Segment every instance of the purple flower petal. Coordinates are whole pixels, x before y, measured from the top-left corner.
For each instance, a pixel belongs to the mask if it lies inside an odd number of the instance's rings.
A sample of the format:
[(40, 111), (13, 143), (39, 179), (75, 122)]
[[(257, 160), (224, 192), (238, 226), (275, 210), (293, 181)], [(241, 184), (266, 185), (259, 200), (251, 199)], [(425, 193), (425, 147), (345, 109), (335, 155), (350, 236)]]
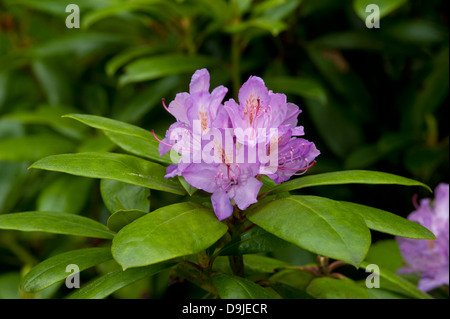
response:
[(195, 72), (191, 79), (190, 88), (190, 94), (191, 94), (202, 91), (209, 91), (210, 81), (210, 77), (209, 72), (205, 69), (200, 69)]
[(230, 199), (228, 195), (224, 190), (220, 189), (218, 190), (212, 194), (211, 199), (214, 211), (218, 219), (221, 220), (228, 218), (232, 214), (233, 210), (233, 207), (230, 201)]
[(238, 184), (233, 187), (234, 196), (232, 197), (239, 209), (244, 210), (252, 204), (257, 202), (257, 196), (260, 189), (263, 183), (254, 177), (247, 177), (247, 178), (239, 180)]
[(434, 201), (428, 198), (422, 199), (418, 208), (408, 216), (409, 220), (416, 222), (427, 228), (435, 234), (437, 240), (418, 239), (414, 239), (398, 237), (396, 239), (404, 260), (408, 265), (400, 269), (398, 273), (412, 272), (421, 275), (421, 279), (419, 283), (419, 288), (426, 292), (445, 284), (449, 284), (449, 184), (439, 184), (435, 191), (435, 197)]

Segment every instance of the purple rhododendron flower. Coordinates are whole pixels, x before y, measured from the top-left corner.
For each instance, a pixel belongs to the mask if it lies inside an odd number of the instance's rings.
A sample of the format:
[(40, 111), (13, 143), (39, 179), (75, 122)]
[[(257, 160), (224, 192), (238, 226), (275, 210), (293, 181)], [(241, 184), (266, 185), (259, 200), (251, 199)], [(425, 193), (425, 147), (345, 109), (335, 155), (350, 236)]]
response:
[(424, 291), (429, 291), (444, 284), (449, 285), (449, 184), (440, 183), (435, 190), (435, 197), (433, 202), (428, 198), (422, 199), (417, 209), (408, 216), (409, 220), (416, 222), (429, 229), (435, 236), (437, 240), (415, 239), (404, 238), (398, 237), (397, 240), (403, 257), (408, 265), (398, 271), (401, 273), (417, 273), (421, 275), (418, 287)]
[(174, 163), (167, 168), (166, 178), (181, 176), (191, 185), (212, 194), (211, 200), (215, 213), (219, 220), (227, 219), (233, 212), (234, 203), (241, 211), (257, 201), (257, 196), (262, 185), (260, 175), (266, 175), (279, 184), (301, 171), (305, 171), (314, 164), (314, 160), (320, 153), (312, 142), (296, 137), (304, 135), (304, 128), (298, 125), (297, 117), (302, 112), (297, 105), (287, 102), (285, 94), (269, 92), (261, 78), (253, 76), (243, 84), (239, 92), (239, 104), (232, 99), (222, 103), (228, 89), (222, 86), (217, 87), (210, 93), (210, 75), (206, 69), (196, 70), (190, 81), (189, 92), (178, 93), (168, 108), (163, 104), (167, 111), (175, 117), (176, 121), (168, 129), (164, 139), (160, 141), (159, 150), (161, 156), (169, 152)]

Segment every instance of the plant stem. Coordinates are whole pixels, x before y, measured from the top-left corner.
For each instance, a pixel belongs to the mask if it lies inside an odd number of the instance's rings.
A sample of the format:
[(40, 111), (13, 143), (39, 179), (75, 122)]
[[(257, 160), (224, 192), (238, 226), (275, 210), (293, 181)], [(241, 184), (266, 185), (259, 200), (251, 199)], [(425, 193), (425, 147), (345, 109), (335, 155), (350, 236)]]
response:
[[(243, 217), (240, 210), (236, 209), (232, 216), (232, 222), (230, 226), (231, 234), (231, 240), (240, 236), (243, 230), (243, 223), (242, 219)], [(244, 269), (243, 256), (241, 255), (230, 255), (229, 260), (230, 266), (234, 275), (241, 277), (245, 277), (244, 273)]]

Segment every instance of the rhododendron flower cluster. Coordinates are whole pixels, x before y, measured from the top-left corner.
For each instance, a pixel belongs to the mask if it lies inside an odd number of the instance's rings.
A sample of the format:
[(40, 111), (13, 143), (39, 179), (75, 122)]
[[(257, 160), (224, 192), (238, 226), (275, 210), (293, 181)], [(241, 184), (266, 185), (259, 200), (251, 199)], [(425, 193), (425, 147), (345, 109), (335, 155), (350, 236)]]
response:
[(293, 176), (304, 172), (315, 163), (315, 159), (320, 153), (313, 143), (301, 138), (304, 133), (303, 126), (298, 126), (297, 118), (301, 111), (297, 105), (287, 102), (286, 95), (269, 91), (260, 77), (252, 76), (240, 88), (237, 101), (232, 99), (222, 102), (229, 89), (219, 86), (210, 92), (210, 74), (205, 68), (195, 72), (190, 83), (189, 92), (178, 93), (173, 101), (165, 108), (175, 117), (176, 122), (171, 125), (159, 146), (160, 156), (170, 151), (172, 160), (176, 163), (168, 166), (166, 178), (181, 176), (191, 185), (212, 194), (211, 200), (215, 213), (220, 221), (232, 215), (234, 204), (242, 211), (257, 201), (257, 196), (262, 185), (260, 175), (266, 175), (277, 183), (284, 182)]
[(424, 291), (429, 291), (442, 285), (449, 285), (449, 184), (440, 183), (435, 190), (435, 197), (433, 202), (428, 198), (422, 199), (416, 210), (409, 215), (408, 219), (416, 222), (427, 228), (434, 233), (437, 240), (418, 239), (414, 239), (399, 237), (397, 239), (402, 255), (408, 265), (399, 270), (402, 273), (418, 273), (421, 277), (419, 284), (419, 288)]

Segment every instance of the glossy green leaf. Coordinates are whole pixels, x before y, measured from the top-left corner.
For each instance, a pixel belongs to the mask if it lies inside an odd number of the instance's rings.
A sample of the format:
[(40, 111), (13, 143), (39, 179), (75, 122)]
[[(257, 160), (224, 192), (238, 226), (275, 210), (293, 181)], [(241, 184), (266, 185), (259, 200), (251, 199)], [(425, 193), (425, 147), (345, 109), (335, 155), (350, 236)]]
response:
[(391, 184), (409, 186), (421, 186), (431, 191), (431, 189), (426, 185), (420, 182), (407, 178), (387, 173), (373, 171), (359, 170), (349, 170), (345, 171), (341, 171), (304, 176), (299, 178), (293, 179), (271, 189), (270, 193), (278, 193), (314, 186), (330, 185), (351, 184)]
[(68, 296), (68, 299), (103, 299), (116, 291), (141, 279), (152, 276), (165, 269), (171, 267), (175, 263), (168, 262), (164, 263), (160, 263), (144, 267), (129, 269), (125, 271), (120, 269), (94, 279)]
[(138, 82), (147, 81), (171, 75), (189, 73), (194, 72), (195, 70), (213, 65), (215, 61), (209, 57), (199, 56), (188, 56), (176, 54), (177, 55), (164, 55), (139, 59), (129, 64), (125, 68), (125, 74), (119, 78), (119, 83), (122, 85)]
[(62, 175), (46, 187), (42, 191), (37, 199), (37, 211), (57, 211), (67, 213), (80, 213), (82, 209), (88, 201), (93, 182), (92, 180), (80, 177), (67, 175)]
[(360, 18), (365, 21), (367, 17), (371, 14), (371, 11), (367, 12), (366, 11), (367, 6), (371, 4), (378, 5), (379, 9), (380, 18), (384, 17), (403, 5), (409, 1), (406, 0), (353, 0), (353, 6), (355, 11)]
[(346, 278), (340, 279), (321, 277), (313, 280), (309, 285), (306, 290), (307, 293), (318, 299), (369, 299), (369, 296), (365, 288), (359, 285), (350, 279)]
[(111, 239), (113, 238), (115, 233), (110, 230), (104, 225), (87, 217), (64, 213), (54, 212), (44, 212), (35, 211), (31, 212), (11, 213), (8, 214), (0, 215), (0, 229), (7, 229), (23, 231), (39, 231), (51, 233), (90, 237), (96, 238)]
[(106, 261), (112, 259), (110, 248), (100, 248), (86, 248), (67, 252), (48, 258), (30, 270), (24, 277), (21, 284), (21, 289), (27, 292), (36, 292), (48, 287), (55, 283), (65, 279), (74, 272), (66, 272), (66, 267), (69, 265), (74, 264), (78, 266), (80, 271), (84, 270)]
[(0, 141), (0, 160), (7, 161), (34, 161), (46, 156), (61, 153), (67, 153), (75, 150), (75, 145), (72, 141), (54, 134), (35, 134), (21, 137), (8, 138)]
[(144, 140), (133, 136), (117, 133), (110, 131), (105, 131), (106, 136), (115, 144), (122, 148), (124, 150), (132, 154), (147, 158), (153, 161), (160, 163), (164, 165), (174, 164), (170, 158), (170, 154), (166, 153), (164, 156), (160, 156), (158, 150), (158, 146), (159, 142), (155, 142), (155, 138), (150, 144), (148, 140)]
[(112, 180), (101, 180), (100, 187), (101, 195), (106, 206), (111, 213), (114, 213), (119, 210), (132, 210), (134, 209), (148, 212), (150, 209), (150, 189), (142, 187)]
[[(380, 286), (383, 285), (382, 281), (385, 280), (397, 286), (403, 290), (406, 293), (412, 297), (422, 299), (431, 299), (432, 297), (428, 294), (424, 292), (419, 289), (413, 284), (407, 280), (401, 277), (395, 273), (385, 268), (378, 266), (380, 273), (379, 272), (380, 280)], [(365, 261), (361, 263), (361, 267), (366, 268), (372, 263)]]
[(213, 283), (217, 290), (221, 299), (275, 299), (278, 297), (264, 288), (247, 279), (228, 274), (222, 274), (218, 273), (212, 277)]
[(112, 214), (108, 219), (107, 224), (108, 228), (116, 232), (117, 232), (125, 226), (129, 224), (135, 220), (147, 214), (147, 212), (145, 211), (133, 209), (134, 210), (119, 210)]
[(197, 253), (211, 246), (227, 232), (227, 228), (224, 223), (219, 222), (213, 211), (201, 205), (190, 202), (186, 202), (163, 207), (138, 219), (120, 230), (116, 236), (112, 248), (113, 256), (124, 269), (152, 264), (178, 257)]
[(110, 139), (117, 145), (134, 154), (146, 157), (162, 163), (172, 164), (168, 155), (161, 157), (158, 150), (159, 143), (153, 136), (151, 132), (131, 124), (116, 120), (89, 114), (70, 114), (63, 116), (65, 117), (74, 119), (97, 129), (103, 130)]
[(404, 218), (380, 209), (354, 203), (340, 201), (340, 204), (344, 206), (346, 210), (350, 211), (361, 216), (365, 220), (367, 227), (374, 230), (390, 234), (396, 236), (421, 239), (436, 239), (433, 233), (418, 223), (410, 221)]
[(313, 196), (292, 196), (272, 201), (258, 207), (249, 213), (248, 218), (254, 223), (280, 238), (297, 245), (309, 251), (322, 255), (347, 262), (356, 266), (363, 260), (369, 248), (371, 240), (370, 232), (361, 216), (348, 211), (346, 207), (339, 202), (325, 198)]
[(386, 289), (378, 288), (367, 288), (367, 293), (369, 294), (369, 298), (372, 299), (381, 299), (385, 300), (388, 299), (410, 299), (409, 297)]
[(192, 196), (197, 190), (194, 186), (190, 185), (185, 179), (185, 178), (181, 176), (177, 176), (180, 182), (180, 183), (189, 195)]
[(176, 179), (165, 179), (166, 169), (162, 166), (130, 155), (101, 152), (93, 152), (91, 153), (61, 154), (47, 157), (34, 163), (30, 168), (34, 168), (67, 173), (69, 174), (93, 178), (108, 179), (114, 180), (135, 185), (168, 192), (183, 195), (184, 190)]
[(93, 136), (88, 139), (83, 141), (81, 145), (77, 148), (77, 152), (81, 153), (90, 152), (108, 152), (112, 151), (116, 148), (116, 144), (111, 141), (106, 135), (101, 132), (100, 133)]
[(251, 254), (275, 251), (281, 248), (289, 246), (291, 244), (266, 231), (262, 227), (255, 226), (249, 230), (242, 233), (240, 237), (237, 237), (233, 239), (223, 247), (220, 251), (220, 255), (236, 255)]

